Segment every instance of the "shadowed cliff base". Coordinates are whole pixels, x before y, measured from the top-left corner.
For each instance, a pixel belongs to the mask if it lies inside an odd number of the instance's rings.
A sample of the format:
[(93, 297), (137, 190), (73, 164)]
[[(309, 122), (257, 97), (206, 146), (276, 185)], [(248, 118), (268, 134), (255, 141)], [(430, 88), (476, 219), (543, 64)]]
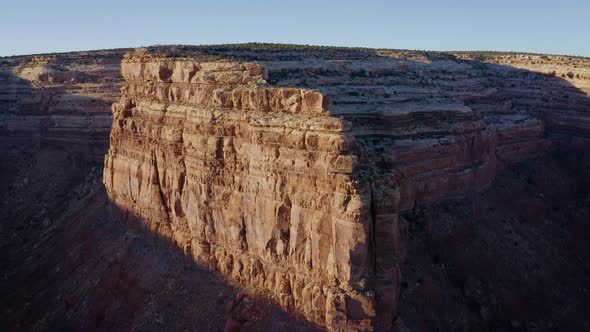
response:
[[(2, 260), (3, 279), (0, 283), (2, 308), (0, 319), (3, 330), (158, 330), (164, 327), (191, 330), (222, 330), (228, 320), (227, 307), (238, 290), (221, 281), (223, 276), (199, 268), (174, 245), (141, 227), (115, 222), (110, 216), (107, 199), (102, 188), (100, 170), (92, 171), (92, 164), (78, 166), (58, 151), (43, 151), (37, 158), (29, 152), (19, 152), (19, 170), (9, 179), (11, 189), (2, 196), (2, 249), (7, 253)], [(450, 200), (431, 207), (418, 207), (414, 215), (405, 215), (404, 226), (407, 230), (405, 265), (402, 269), (402, 284), (399, 316), (410, 331), (455, 330), (581, 330), (586, 325), (584, 305), (588, 303), (587, 276), (588, 248), (584, 247), (588, 232), (588, 200), (583, 191), (585, 182), (578, 180), (583, 167), (576, 167), (577, 176), (554, 169), (556, 162), (567, 160), (573, 156), (557, 156), (553, 162), (543, 159), (517, 164), (501, 174), (490, 190), (458, 200)], [(263, 303), (256, 303), (255, 314), (263, 319), (249, 326), (253, 329), (270, 327), (289, 330), (306, 330), (276, 309)], [(42, 209), (37, 203), (22, 204), (22, 200), (40, 202), (38, 194), (48, 194), (58, 203), (70, 202), (67, 208), (51, 208), (46, 218), (32, 215)], [(74, 198), (55, 191), (60, 187), (74, 193)], [(522, 201), (538, 204), (523, 211)], [(540, 188), (536, 187), (548, 174), (552, 177)], [(85, 176), (74, 180), (67, 179), (74, 174)], [(549, 248), (558, 248), (558, 254), (550, 252)], [(522, 268), (534, 270), (529, 276)], [(484, 216), (474, 219), (473, 212)]]
[(450, 199), (430, 206), (420, 206), (404, 214), (403, 223), (406, 253), (402, 273), (402, 283), (399, 315), (410, 331), (585, 331), (590, 329), (590, 322), (587, 318), (587, 307), (590, 302), (590, 246), (587, 240), (590, 235), (590, 196), (588, 190), (590, 183), (590, 154), (561, 153), (516, 163), (500, 173), (490, 188), (480, 193), (473, 193), (459, 199)]
[[(331, 115), (341, 116), (352, 123), (352, 132), (357, 141), (363, 168), (369, 165), (381, 178), (382, 188), (400, 188), (402, 203), (399, 211), (428, 211), (427, 204), (448, 197), (466, 196), (470, 200), (490, 192), (485, 190), (499, 172), (509, 163), (546, 154), (550, 151), (571, 148), (573, 154), (588, 150), (588, 90), (586, 74), (578, 72), (541, 72), (515, 68), (484, 60), (462, 59), (459, 55), (431, 52), (392, 51), (388, 54), (378, 53), (374, 50), (280, 48), (264, 52), (246, 47), (220, 46), (218, 50), (212, 46), (210, 53), (215, 56), (224, 55), (262, 63), (269, 71), (268, 81), (275, 87), (300, 87), (319, 90), (332, 98)], [(515, 329), (538, 330), (540, 326), (568, 327), (572, 325), (562, 325), (559, 317), (553, 315), (554, 324), (539, 325), (536, 314), (507, 315), (501, 310), (490, 320), (487, 312), (490, 300), (477, 298), (483, 287), (493, 294), (497, 290), (485, 284), (486, 280), (471, 269), (457, 269), (461, 275), (455, 285), (442, 283), (442, 287), (452, 293), (462, 289), (466, 299), (457, 300), (458, 312), (466, 312), (468, 324), (453, 323), (463, 318), (441, 321), (431, 316), (441, 317), (440, 307), (424, 305), (421, 301), (434, 298), (426, 293), (415, 298), (408, 297), (401, 282), (402, 304), (397, 325), (406, 320), (408, 326), (418, 330), (438, 327), (444, 330), (454, 327), (490, 329), (508, 326)], [(172, 275), (184, 275), (174, 261), (182, 261), (194, 268), (196, 279), (219, 278), (218, 274), (196, 268), (184, 258), (184, 253), (166, 239), (162, 245), (153, 245), (161, 240), (133, 240), (133, 244), (159, 257), (158, 262), (171, 262)], [(43, 213), (28, 219), (27, 214), (42, 211), (29, 202), (33, 200), (30, 195), (20, 196), (6, 193), (5, 206), (18, 207), (18, 213), (5, 215), (3, 225), (20, 225), (22, 232), (35, 232), (37, 220), (46, 221)], [(44, 269), (34, 251), (24, 251), (22, 255), (14, 255), (14, 260), (7, 260), (7, 265), (14, 267), (25, 261), (30, 270), (24, 271), (16, 278), (8, 277), (1, 289), (7, 289), (25, 279)], [(123, 316), (113, 315), (117, 318), (98, 328), (143, 327), (142, 323), (166, 320), (150, 314), (137, 314), (142, 316), (128, 325)], [(389, 260), (399, 261), (399, 257), (386, 250), (388, 241), (373, 242), (372, 259), (385, 263)], [(41, 326), (47, 321), (62, 321), (66, 311), (51, 318), (52, 306), (39, 305), (30, 311), (40, 316), (33, 324)], [(73, 240), (67, 234), (67, 227), (51, 229), (51, 237), (68, 239), (64, 252), (69, 252), (80, 236)], [(49, 195), (45, 200), (51, 203), (47, 209), (51, 213), (62, 211), (59, 205), (70, 201), (71, 197)], [(90, 152), (77, 152), (78, 157), (66, 157), (59, 168), (70, 177), (77, 172), (68, 167)], [(489, 257), (490, 265), (501, 264), (506, 251), (495, 242), (487, 249), (498, 254)], [(192, 310), (199, 299), (191, 298), (184, 302), (184, 293), (165, 293), (176, 298), (172, 302), (183, 304)], [(111, 292), (94, 298), (114, 298), (102, 312), (113, 312), (122, 307)], [(417, 232), (418, 244), (408, 241), (407, 251), (423, 242), (435, 242), (436, 237)], [(24, 176), (21, 182), (5, 181), (7, 190), (29, 186), (30, 177)], [(22, 160), (18, 149), (11, 148), (16, 159), (9, 161), (3, 169), (11, 169), (19, 176), (15, 160)], [(17, 135), (9, 127), (6, 136), (15, 144), (28, 140), (26, 134)], [(126, 283), (117, 284), (117, 293), (134, 285), (138, 277), (121, 277)], [(128, 254), (129, 259), (124, 260), (125, 271), (143, 271), (133, 268), (132, 261), (142, 261), (136, 254)], [(61, 158), (45, 145), (41, 144), (44, 155), (40, 160), (47, 161)], [(412, 267), (412, 260), (421, 261), (431, 244), (427, 244), (425, 250), (420, 247), (407, 263)], [(458, 202), (458, 208), (451, 213), (456, 216), (469, 213), (471, 205)], [(161, 290), (163, 277), (137, 292)], [(520, 292), (516, 291), (511, 295), (532, 308), (538, 308)], [(55, 283), (41, 285), (36, 289), (40, 295), (55, 290)], [(215, 157), (224, 162), (225, 147), (217, 143)], [(100, 218), (89, 217), (84, 229), (102, 223)], [(516, 276), (506, 287), (520, 287), (519, 272), (515, 269)], [(523, 238), (534, 237), (528, 242), (537, 243), (535, 232), (523, 232)], [(106, 321), (103, 314), (95, 313), (89, 321)], [(292, 196), (282, 204), (290, 208), (297, 206)], [(113, 223), (109, 226), (128, 234), (124, 225)], [(81, 273), (73, 272), (73, 278), (96, 280)], [(15, 298), (24, 299), (32, 295), (6, 292)], [(551, 248), (535, 245), (535, 250), (543, 254)], [(5, 316), (10, 323), (11, 313), (22, 309), (9, 308)], [(266, 249), (277, 251), (278, 238)], [(18, 238), (21, 234), (10, 229), (5, 234)], [(41, 161), (35, 174), (45, 175)], [(63, 182), (63, 189), (74, 185), (74, 180)], [(191, 284), (194, 280), (186, 280), (187, 287), (197, 287), (199, 291), (207, 291)], [(461, 226), (451, 230), (461, 239)], [(453, 251), (456, 260), (463, 259), (461, 251)], [(41, 176), (37, 176), (38, 183), (52, 183)], [(111, 270), (104, 269), (105, 280), (111, 278)], [(9, 247), (18, 252), (17, 242), (10, 242)], [(194, 322), (210, 318), (197, 314)], [(352, 252), (351, 257), (363, 256), (363, 251)], [(406, 282), (412, 278), (411, 267), (409, 273), (406, 268)], [(468, 263), (478, 271), (478, 260)], [(86, 308), (81, 296), (77, 298), (79, 306)], [(388, 219), (380, 219), (370, 227), (381, 227), (380, 222)], [(175, 202), (166, 210), (175, 211), (178, 207)], [(35, 236), (25, 235), (24, 240), (27, 244)], [(532, 292), (545, 292), (534, 284)], [(552, 265), (556, 256), (551, 256), (546, 265)], [(153, 237), (148, 232), (139, 231), (148, 239)], [(309, 139), (305, 143), (317, 144), (317, 139)], [(587, 225), (577, 222), (578, 227), (586, 230)], [(567, 57), (560, 66), (568, 68)], [(529, 67), (536, 59), (524, 61)], [(215, 324), (205, 327), (214, 329), (222, 324)], [(102, 197), (98, 206), (107, 206)], [(155, 272), (145, 271), (146, 279)], [(75, 218), (68, 220), (75, 224), (81, 222)], [(474, 191), (483, 191), (483, 194), (468, 194)], [(76, 176), (89, 173), (87, 168)], [(516, 197), (510, 190), (505, 196)], [(152, 204), (168, 201), (166, 197)], [(513, 267), (508, 266), (505, 273), (509, 274)], [(149, 259), (143, 265), (153, 265)], [(68, 291), (60, 289), (58, 296)], [(68, 320), (78, 325), (80, 320)], [(500, 236), (510, 237), (498, 230)], [(554, 299), (556, 295), (552, 293), (547, 297)], [(212, 318), (215, 323), (224, 319)], [(280, 326), (299, 326), (288, 323)], [(174, 326), (175, 321), (163, 325)], [(542, 233), (541, 240), (549, 235)], [(472, 227), (479, 230), (479, 223)], [(13, 220), (26, 221), (17, 224)], [(381, 245), (381, 251), (373, 250)], [(158, 307), (165, 308), (161, 301)], [(27, 316), (20, 311), (21, 318)], [(103, 240), (97, 239), (97, 246)], [(29, 106), (27, 111), (35, 111)], [(62, 275), (57, 280), (64, 280)], [(540, 160), (541, 164), (549, 162)], [(550, 168), (557, 173), (561, 171)]]
[(9, 184), (2, 193), (1, 238), (2, 249), (5, 254), (0, 262), (3, 273), (0, 283), (0, 325), (4, 331), (44, 331), (51, 330), (74, 331), (89, 330), (109, 331), (116, 330), (155, 331), (166, 329), (189, 331), (220, 331), (227, 327), (230, 332), (240, 328), (257, 331), (282, 330), (315, 331), (313, 327), (288, 315), (271, 303), (246, 294), (224, 280), (220, 274), (198, 267), (171, 242), (149, 231), (141, 224), (126, 224), (113, 220), (110, 212), (111, 208), (101, 183), (102, 173), (100, 166), (91, 161), (75, 162), (71, 155), (57, 150), (46, 149), (38, 152), (19, 151), (1, 161), (3, 172), (7, 167), (18, 166), (13, 174), (3, 173), (3, 181)]

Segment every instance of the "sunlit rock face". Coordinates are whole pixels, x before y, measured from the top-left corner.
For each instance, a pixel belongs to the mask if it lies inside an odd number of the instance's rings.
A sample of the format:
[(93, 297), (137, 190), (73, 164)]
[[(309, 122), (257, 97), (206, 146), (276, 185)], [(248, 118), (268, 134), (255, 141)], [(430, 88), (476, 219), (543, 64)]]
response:
[[(104, 182), (119, 220), (139, 219), (153, 231), (171, 239), (199, 264), (217, 270), (249, 290), (267, 295), (285, 308), (329, 329), (381, 330), (389, 328), (396, 316), (403, 245), (398, 223), (398, 212), (488, 187), (499, 171), (512, 162), (539, 156), (555, 149), (588, 150), (589, 112), (587, 61), (549, 57), (541, 59), (484, 57), (476, 59), (473, 55), (340, 49), (218, 48), (141, 50), (125, 56), (120, 69), (126, 82), (121, 91), (121, 99), (113, 105), (112, 129), (104, 169)], [(559, 71), (577, 61), (581, 63), (583, 73), (560, 77)], [(537, 67), (520, 69), (528, 61), (534, 61)]]

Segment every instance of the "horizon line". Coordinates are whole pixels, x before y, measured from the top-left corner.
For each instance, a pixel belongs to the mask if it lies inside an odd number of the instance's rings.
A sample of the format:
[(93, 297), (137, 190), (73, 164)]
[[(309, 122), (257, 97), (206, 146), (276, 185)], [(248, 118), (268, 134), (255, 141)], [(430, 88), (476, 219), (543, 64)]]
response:
[(575, 58), (590, 59), (590, 56), (569, 54), (532, 52), (527, 51), (487, 50), (470, 49), (464, 50), (442, 50), (420, 49), (391, 48), (385, 47), (352, 46), (332, 45), (306, 44), (296, 44), (269, 42), (237, 42), (235, 43), (203, 44), (162, 44), (158, 43), (149, 45), (134, 46), (126, 47), (118, 47), (98, 49), (79, 49), (59, 51), (20, 54), (0, 55), (0, 58), (5, 58), (44, 55), (55, 55), (75, 53), (108, 51), (131, 50), (152, 47), (179, 46), (205, 47), (229, 47), (233, 46), (244, 47), (260, 45), (283, 47), (313, 47), (329, 49), (372, 50), (406, 51), (419, 52), (448, 53), (489, 53), (493, 55), (511, 54), (544, 56), (561, 56)]

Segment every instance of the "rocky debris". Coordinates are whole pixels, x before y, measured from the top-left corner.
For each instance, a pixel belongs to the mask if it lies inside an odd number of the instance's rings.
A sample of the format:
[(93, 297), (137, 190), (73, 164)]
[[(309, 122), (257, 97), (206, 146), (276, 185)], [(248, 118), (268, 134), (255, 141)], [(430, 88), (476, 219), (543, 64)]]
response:
[(407, 255), (402, 270), (402, 282), (399, 314), (411, 330), (546, 331), (582, 331), (590, 328), (585, 309), (590, 300), (588, 266), (590, 249), (586, 240), (590, 233), (587, 223), (590, 213), (590, 197), (584, 189), (590, 181), (588, 153), (577, 162), (577, 157), (558, 153), (513, 164), (500, 173), (492, 186), (483, 192), (418, 208), (403, 215)]
[(239, 331), (242, 329), (248, 329), (259, 320), (260, 320), (263, 314), (259, 312), (260, 308), (253, 300), (243, 293), (238, 293), (235, 298), (229, 301), (226, 305), (226, 311), (228, 312), (229, 316), (225, 326), (224, 331), (229, 332)]

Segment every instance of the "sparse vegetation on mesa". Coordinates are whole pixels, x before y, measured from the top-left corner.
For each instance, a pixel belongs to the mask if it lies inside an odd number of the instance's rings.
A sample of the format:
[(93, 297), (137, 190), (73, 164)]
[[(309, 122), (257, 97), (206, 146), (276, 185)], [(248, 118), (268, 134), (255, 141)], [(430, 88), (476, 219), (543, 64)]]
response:
[[(210, 51), (214, 52), (229, 51), (233, 50), (238, 51), (250, 50), (267, 51), (337, 51), (378, 52), (389, 52), (420, 53), (426, 56), (444, 56), (463, 55), (488, 57), (503, 56), (528, 56), (551, 57), (556, 56), (579, 60), (590, 61), (590, 57), (571, 55), (547, 54), (528, 52), (504, 51), (487, 51), (483, 50), (465, 51), (438, 51), (414, 49), (375, 48), (365, 47), (336, 46), (322, 45), (270, 43), (249, 42), (248, 43), (222, 44), (184, 45), (179, 44), (175, 45), (161, 45), (143, 46), (136, 48), (103, 49), (78, 52), (74, 51), (70, 52), (61, 52), (38, 54), (39, 55), (78, 55), (86, 53), (93, 53), (123, 51), (130, 51), (135, 49), (144, 48), (152, 52), (162, 52), (169, 56), (190, 56), (192, 52), (205, 52)], [(10, 58), (19, 56), (0, 57), (1, 58)]]
[(464, 54), (476, 56), (478, 55), (483, 56), (538, 56), (542, 58), (544, 57), (547, 58), (551, 56), (558, 56), (581, 60), (589, 60), (590, 62), (590, 57), (587, 57), (575, 55), (551, 54), (538, 53), (530, 52), (504, 51), (446, 51), (442, 53), (459, 54)]

